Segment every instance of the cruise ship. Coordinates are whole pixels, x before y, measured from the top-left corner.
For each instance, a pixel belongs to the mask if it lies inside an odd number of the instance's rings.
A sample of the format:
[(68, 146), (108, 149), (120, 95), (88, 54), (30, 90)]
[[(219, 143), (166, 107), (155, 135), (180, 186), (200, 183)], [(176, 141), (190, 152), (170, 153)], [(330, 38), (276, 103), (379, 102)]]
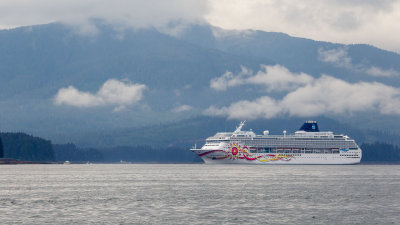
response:
[(320, 132), (316, 121), (307, 121), (302, 125), (300, 129), (293, 134), (286, 134), (287, 132), (283, 130), (283, 135), (270, 135), (268, 130), (264, 131), (262, 135), (255, 134), (252, 130), (248, 131), (241, 131), (246, 122), (243, 120), (234, 132), (218, 132), (214, 136), (207, 138), (204, 146), (199, 149), (194, 147), (190, 150), (203, 159), (204, 163), (217, 164), (355, 164), (359, 164), (363, 153), (355, 141), (346, 135), (340, 134), (334, 134), (330, 131), (324, 132)]

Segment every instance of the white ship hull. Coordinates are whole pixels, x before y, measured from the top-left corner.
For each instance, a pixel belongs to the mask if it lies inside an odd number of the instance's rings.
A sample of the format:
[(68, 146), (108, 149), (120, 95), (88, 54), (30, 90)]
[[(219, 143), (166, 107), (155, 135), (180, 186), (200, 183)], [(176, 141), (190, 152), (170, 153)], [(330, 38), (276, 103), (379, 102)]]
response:
[[(309, 154), (305, 153), (293, 154), (274, 154), (264, 153), (246, 154), (246, 157), (243, 153), (241, 154), (233, 155), (232, 152), (220, 150), (211, 150), (191, 149), (194, 153), (201, 157), (204, 162), (208, 164), (255, 164), (278, 165), (294, 165), (299, 164), (318, 165), (316, 164), (325, 165), (330, 164), (335, 165), (339, 165), (356, 164), (360, 163), (361, 155), (360, 157), (361, 151), (360, 149), (346, 152), (341, 154)], [(356, 157), (352, 155), (358, 155)]]

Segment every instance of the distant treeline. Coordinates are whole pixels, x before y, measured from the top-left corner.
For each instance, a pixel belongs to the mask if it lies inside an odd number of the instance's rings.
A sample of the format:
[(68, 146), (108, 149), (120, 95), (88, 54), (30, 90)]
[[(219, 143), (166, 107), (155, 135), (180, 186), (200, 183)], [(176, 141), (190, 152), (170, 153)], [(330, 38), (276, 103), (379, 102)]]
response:
[(95, 162), (114, 163), (124, 161), (122, 162), (151, 163), (182, 163), (201, 162), (201, 159), (186, 149), (180, 148), (167, 148), (163, 149), (146, 146), (126, 147), (117, 147), (100, 149), (88, 148), (79, 148), (72, 144), (55, 144), (53, 146), (57, 162), (58, 161), (85, 162)]
[(171, 148), (155, 148), (147, 146), (125, 147), (117, 147), (97, 149), (93, 148), (80, 148), (71, 143), (67, 144), (53, 144), (48, 140), (23, 133), (0, 133), (0, 158), (9, 158), (24, 161), (47, 162), (60, 162), (69, 161), (79, 163), (90, 162), (101, 163), (99, 162), (111, 163), (123, 161), (127, 162), (148, 163), (184, 163), (201, 162), (201, 159), (185, 148), (169, 147)]
[(381, 163), (400, 164), (400, 148), (397, 146), (390, 144), (378, 142), (374, 142), (376, 143), (369, 144), (365, 143), (360, 146), (362, 150), (362, 163)]
[(0, 158), (3, 158), (4, 156), (3, 146), (1, 136), (0, 138)]
[(3, 158), (10, 158), (23, 161), (37, 161), (50, 162), (55, 161), (54, 151), (52, 145), (50, 141), (23, 133), (0, 133), (0, 137), (2, 141)]
[(74, 144), (68, 143), (70, 144), (54, 144), (53, 147), (55, 154), (56, 161), (63, 162), (63, 161), (80, 162), (104, 162), (104, 158), (102, 153), (100, 151), (93, 148), (79, 148), (74, 145)]
[(103, 153), (106, 162), (116, 162), (125, 161), (137, 163), (198, 163), (203, 161), (193, 153), (187, 149), (183, 148), (176, 147), (160, 148), (153, 148), (149, 146), (137, 146), (135, 147), (119, 147), (107, 148), (99, 150)]
[[(79, 148), (73, 144), (53, 144), (47, 140), (22, 133), (0, 133), (0, 157), (9, 158), (24, 161), (59, 162), (67, 161), (83, 163), (84, 162), (111, 163), (121, 162), (146, 163), (200, 163), (202, 160), (186, 148), (179, 147), (157, 148), (144, 145), (132, 147), (132, 146), (104, 148)], [(360, 146), (363, 150), (362, 163), (391, 164), (400, 164), (400, 147), (386, 143), (376, 142), (374, 143), (365, 143)]]

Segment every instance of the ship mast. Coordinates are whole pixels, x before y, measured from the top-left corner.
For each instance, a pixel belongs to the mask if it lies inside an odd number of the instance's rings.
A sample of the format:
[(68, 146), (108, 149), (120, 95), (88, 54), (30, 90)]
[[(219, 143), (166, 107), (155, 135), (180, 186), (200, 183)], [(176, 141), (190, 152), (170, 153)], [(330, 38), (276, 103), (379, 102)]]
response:
[(234, 132), (235, 133), (239, 133), (244, 125), (245, 125), (246, 121), (246, 120), (242, 121), (241, 121), (239, 125)]

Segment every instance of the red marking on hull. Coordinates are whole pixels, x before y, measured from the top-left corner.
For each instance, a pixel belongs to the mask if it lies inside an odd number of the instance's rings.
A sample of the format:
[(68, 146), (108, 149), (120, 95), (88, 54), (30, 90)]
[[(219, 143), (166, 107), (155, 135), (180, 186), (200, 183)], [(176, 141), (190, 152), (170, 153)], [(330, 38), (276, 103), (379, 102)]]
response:
[(213, 150), (199, 154), (198, 155), (198, 156), (202, 156), (215, 152), (226, 152), (223, 150)]
[(260, 156), (256, 156), (258, 157), (251, 158), (246, 155), (244, 155), (244, 158), (248, 160), (257, 160), (255, 159), (262, 157)]

